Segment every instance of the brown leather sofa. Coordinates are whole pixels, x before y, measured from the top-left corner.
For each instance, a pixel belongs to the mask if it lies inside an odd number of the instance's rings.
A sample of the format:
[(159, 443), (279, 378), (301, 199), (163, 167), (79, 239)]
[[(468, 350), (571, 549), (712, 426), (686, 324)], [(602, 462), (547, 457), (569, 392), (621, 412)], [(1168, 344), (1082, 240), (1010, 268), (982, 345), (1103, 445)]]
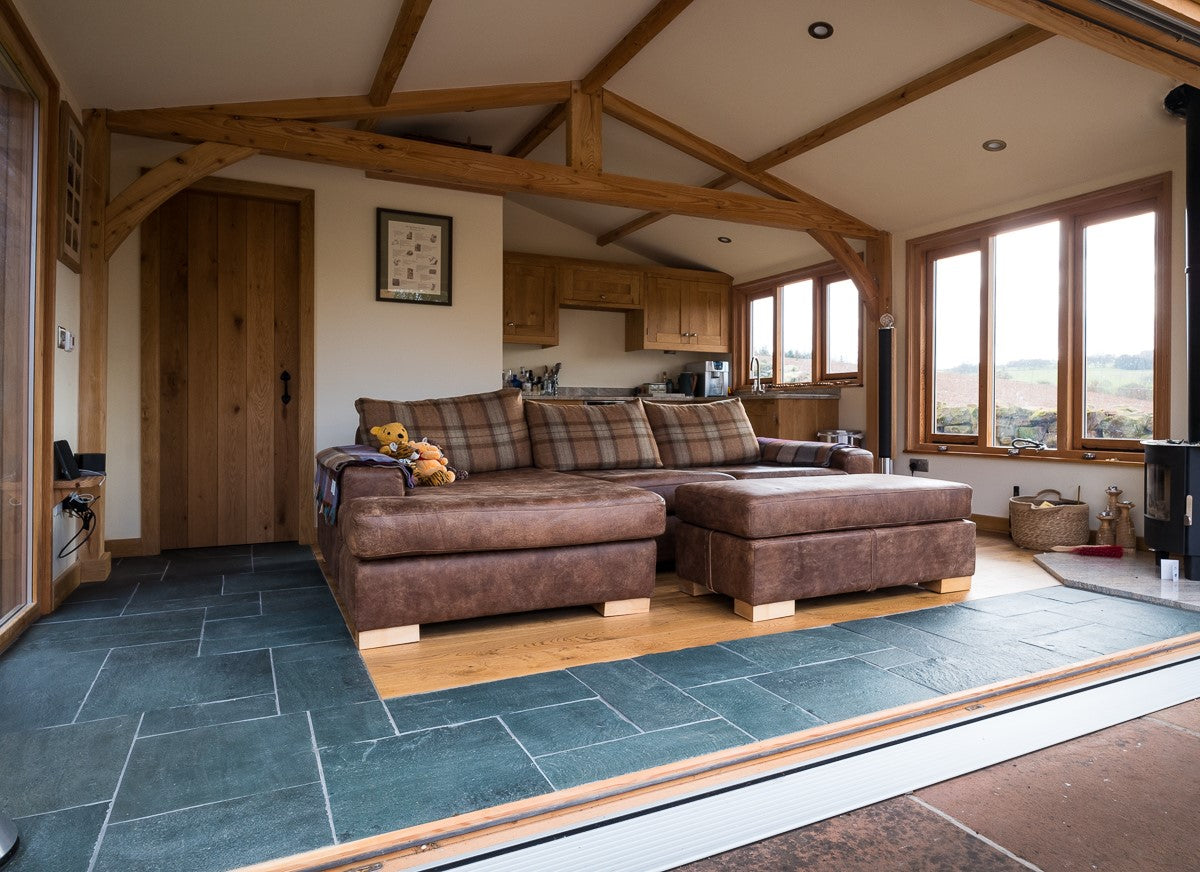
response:
[(461, 476), (449, 486), (409, 488), (397, 468), (352, 466), (341, 471), (336, 525), (318, 521), (318, 539), (329, 579), (353, 625), (360, 648), (416, 641), (420, 624), (563, 606), (593, 604), (605, 615), (646, 611), (653, 591), (656, 563), (674, 557), (674, 493), (679, 484), (782, 476), (866, 474), (874, 470), (871, 452), (846, 446), (756, 438), (738, 399), (696, 404), (632, 403), (593, 406), (527, 402), (516, 389), (414, 402), (359, 399), (359, 442), (369, 442), (371, 427), (399, 420), (414, 436), (439, 444)]

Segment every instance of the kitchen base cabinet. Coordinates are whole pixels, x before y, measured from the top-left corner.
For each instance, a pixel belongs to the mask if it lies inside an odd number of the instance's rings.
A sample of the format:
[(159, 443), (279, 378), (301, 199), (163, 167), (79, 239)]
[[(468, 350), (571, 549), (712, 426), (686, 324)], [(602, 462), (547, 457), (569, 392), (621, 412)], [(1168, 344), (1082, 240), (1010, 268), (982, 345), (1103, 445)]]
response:
[(817, 440), (817, 431), (838, 428), (839, 399), (831, 397), (816, 397), (812, 398), (748, 396), (742, 395), (741, 399), (756, 435), (769, 438), (804, 440)]

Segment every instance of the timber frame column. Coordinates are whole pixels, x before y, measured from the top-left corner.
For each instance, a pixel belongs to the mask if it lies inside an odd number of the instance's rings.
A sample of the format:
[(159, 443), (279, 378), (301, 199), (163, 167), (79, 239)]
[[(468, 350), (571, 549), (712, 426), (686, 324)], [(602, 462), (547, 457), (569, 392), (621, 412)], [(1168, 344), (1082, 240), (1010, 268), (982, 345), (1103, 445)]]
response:
[[(78, 401), (79, 441), (78, 450), (90, 453), (104, 453), (106, 449), (107, 404), (108, 293), (108, 262), (105, 254), (106, 228), (105, 216), (109, 193), (110, 163), (110, 137), (105, 109), (87, 111), (84, 123), (84, 220), (81, 258), (79, 352), (80, 379)], [(98, 581), (108, 577), (112, 557), (106, 549), (102, 512), (98, 512), (94, 530), (81, 559), (81, 581)]]

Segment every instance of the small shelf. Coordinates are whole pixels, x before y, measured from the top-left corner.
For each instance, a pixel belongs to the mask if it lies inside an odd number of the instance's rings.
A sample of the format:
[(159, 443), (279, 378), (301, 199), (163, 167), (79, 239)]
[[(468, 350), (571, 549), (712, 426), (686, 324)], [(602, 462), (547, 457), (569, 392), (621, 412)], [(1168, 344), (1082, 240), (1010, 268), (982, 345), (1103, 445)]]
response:
[(90, 475), (71, 480), (55, 480), (53, 489), (57, 492), (71, 491), (97, 487), (101, 485), (105, 477), (100, 475)]

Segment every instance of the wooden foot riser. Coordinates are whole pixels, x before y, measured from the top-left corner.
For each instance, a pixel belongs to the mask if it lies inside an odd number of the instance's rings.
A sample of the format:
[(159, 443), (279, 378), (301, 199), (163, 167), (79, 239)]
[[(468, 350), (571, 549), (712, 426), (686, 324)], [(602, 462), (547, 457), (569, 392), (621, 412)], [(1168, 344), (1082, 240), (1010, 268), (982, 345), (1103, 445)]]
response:
[(956, 577), (920, 583), (921, 586), (935, 593), (943, 594), (970, 590), (973, 576), (965, 576), (963, 577)]
[(734, 610), (736, 614), (750, 621), (754, 622), (792, 616), (795, 614), (795, 600), (782, 601), (756, 605), (752, 605), (744, 601), (734, 599)]
[(605, 602), (592, 605), (602, 616), (607, 617), (646, 613), (650, 610), (650, 597)]
[(713, 594), (715, 592), (704, 586), (690, 581), (680, 580), (677, 587), (679, 591), (693, 597)]
[(357, 637), (357, 646), (361, 650), (405, 644), (416, 642), (420, 640), (420, 625), (408, 625), (403, 626), (358, 632)]

